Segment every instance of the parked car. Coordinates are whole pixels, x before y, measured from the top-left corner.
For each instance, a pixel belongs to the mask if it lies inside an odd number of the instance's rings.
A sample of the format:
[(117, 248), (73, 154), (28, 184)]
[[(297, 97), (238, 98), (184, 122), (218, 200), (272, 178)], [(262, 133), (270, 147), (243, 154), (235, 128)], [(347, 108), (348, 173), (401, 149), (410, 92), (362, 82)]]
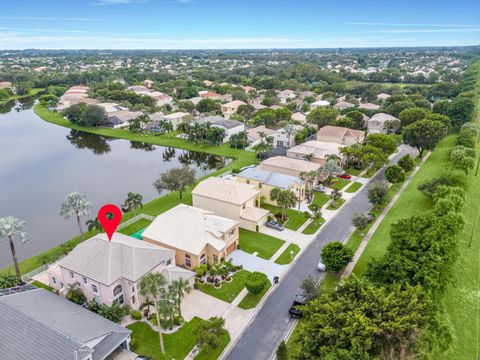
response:
[(317, 270), (323, 272), (327, 271), (326, 265), (321, 262), (320, 261), (317, 265)]
[(316, 185), (318, 186), (314, 186), (313, 189), (315, 191), (324, 193), (326, 191), (325, 187), (324, 187), (320, 185)]
[(280, 223), (276, 221), (270, 221), (266, 222), (266, 227), (274, 229), (279, 231), (283, 231), (284, 230), (284, 226)]
[(296, 307), (299, 306), (305, 305), (306, 301), (306, 298), (302, 295), (296, 295), (294, 299), (293, 303), (289, 310), (289, 314), (291, 317), (296, 318), (298, 319), (302, 317), (302, 311)]
[(336, 176), (343, 179), (351, 179), (352, 177), (352, 176), (346, 173), (344, 173), (342, 174)]

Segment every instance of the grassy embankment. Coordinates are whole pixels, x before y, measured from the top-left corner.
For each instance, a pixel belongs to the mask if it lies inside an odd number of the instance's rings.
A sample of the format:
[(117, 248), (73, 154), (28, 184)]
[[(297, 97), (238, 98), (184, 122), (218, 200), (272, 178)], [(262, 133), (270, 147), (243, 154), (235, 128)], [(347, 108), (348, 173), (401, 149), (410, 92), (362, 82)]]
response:
[[(58, 113), (51, 112), (41, 105), (36, 105), (34, 109), (36, 114), (45, 121), (58, 125), (100, 135), (124, 139), (132, 141), (141, 141), (162, 146), (170, 146), (192, 151), (209, 153), (234, 159), (232, 162), (223, 168), (199, 179), (197, 183), (207, 177), (218, 175), (232, 168), (240, 168), (249, 165), (256, 163), (255, 153), (242, 150), (231, 149), (228, 144), (224, 144), (217, 147), (201, 145), (185, 141), (177, 138), (172, 135), (164, 135), (160, 136), (136, 134), (122, 129), (98, 128), (91, 128), (74, 125)], [(179, 199), (179, 194), (175, 191), (159, 197), (145, 204), (141, 212), (149, 215), (156, 216), (172, 208), (181, 203), (192, 205), (191, 186), (183, 195), (183, 199)], [(64, 254), (63, 250), (60, 246), (56, 246), (30, 258), (20, 262), (20, 269), (23, 274), (27, 273), (41, 266), (45, 263), (54, 261)], [(75, 246), (82, 241), (79, 235), (65, 242), (70, 246)], [(9, 272), (13, 273), (13, 266), (0, 270), (0, 274), (4, 274)], [(133, 213), (128, 213), (123, 216), (124, 221), (132, 217)], [(85, 237), (88, 238), (94, 236), (95, 232), (86, 232)]]
[(34, 96), (45, 90), (44, 88), (32, 88), (28, 94), (20, 95), (15, 95), (11, 96), (7, 99), (3, 100), (0, 101), (0, 106), (4, 105), (12, 101), (19, 100), (33, 96)]

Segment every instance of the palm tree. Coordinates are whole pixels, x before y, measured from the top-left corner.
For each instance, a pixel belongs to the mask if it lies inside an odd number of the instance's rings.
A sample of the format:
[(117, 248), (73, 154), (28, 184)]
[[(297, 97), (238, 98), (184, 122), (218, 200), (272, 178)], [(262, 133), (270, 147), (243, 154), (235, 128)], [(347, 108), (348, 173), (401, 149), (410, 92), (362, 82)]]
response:
[(159, 339), (161, 352), (165, 354), (165, 350), (162, 333), (162, 329), (160, 323), (160, 317), (158, 313), (160, 309), (158, 308), (160, 298), (165, 292), (165, 286), (167, 285), (167, 281), (163, 275), (159, 273), (150, 273), (142, 278), (140, 282), (140, 292), (142, 295), (151, 297), (154, 303), (154, 306), (157, 312), (157, 325), (159, 329)]
[(170, 288), (173, 290), (176, 309), (179, 316), (181, 316), (181, 302), (184, 296), (192, 290), (188, 281), (182, 278), (180, 278), (177, 280), (172, 281)]
[(310, 171), (306, 172), (301, 172), (300, 174), (300, 178), (305, 181), (306, 185), (305, 191), (309, 194), (313, 193), (312, 192), (314, 182), (318, 175), (316, 171)]
[(21, 281), (21, 275), (16, 254), (14, 243), (14, 238), (17, 236), (22, 243), (26, 243), (28, 240), (28, 234), (22, 230), (27, 223), (23, 220), (18, 219), (12, 216), (9, 216), (0, 218), (0, 239), (6, 239), (9, 241), (12, 257), (17, 278)]
[(150, 314), (150, 306), (154, 306), (154, 302), (147, 296), (144, 301), (140, 306), (140, 310), (142, 310), (146, 309), (145, 313), (147, 318)]
[(219, 339), (222, 334), (225, 330), (224, 329), (225, 320), (220, 317), (212, 317), (205, 322), (201, 324), (198, 330), (198, 344), (200, 348), (209, 347), (213, 349), (217, 348), (219, 344)]
[(295, 206), (297, 200), (295, 195), (293, 191), (286, 189), (287, 190), (282, 190), (279, 188), (273, 188), (270, 192), (270, 197), (272, 201), (276, 201), (277, 205), (282, 208), (282, 221), (284, 221), (285, 217), (286, 209), (290, 208), (294, 206)]
[(19, 280), (16, 275), (14, 275), (9, 273), (2, 276), (0, 276), (0, 289), (4, 289), (13, 287), (19, 284)]
[(137, 193), (130, 192), (127, 194), (127, 198), (124, 203), (129, 210), (133, 210), (134, 214), (136, 213), (136, 210), (143, 207), (143, 197), (141, 194)]
[(98, 219), (98, 217), (95, 217), (95, 219), (91, 219), (86, 221), (87, 228), (89, 232), (94, 231), (98, 234), (98, 232), (102, 230), (102, 227)]
[(86, 199), (86, 196), (80, 193), (76, 192), (72, 192), (66, 196), (64, 201), (61, 206), (59, 213), (63, 218), (68, 219), (73, 216), (75, 216), (80, 230), (82, 240), (84, 240), (84, 235), (80, 220), (80, 217), (89, 215), (91, 213), (92, 203)]

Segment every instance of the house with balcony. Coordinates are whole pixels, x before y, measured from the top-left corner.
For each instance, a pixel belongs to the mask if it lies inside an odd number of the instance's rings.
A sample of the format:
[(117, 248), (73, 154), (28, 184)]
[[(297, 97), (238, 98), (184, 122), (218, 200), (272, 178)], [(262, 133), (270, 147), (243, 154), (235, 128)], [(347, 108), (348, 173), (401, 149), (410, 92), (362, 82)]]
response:
[(49, 281), (51, 286), (58, 290), (62, 294), (66, 295), (68, 285), (77, 283), (88, 301), (93, 301), (110, 306), (114, 303), (127, 305), (137, 310), (142, 301), (139, 291), (139, 283), (142, 277), (152, 272), (162, 273), (167, 279), (174, 279), (180, 276), (188, 281), (193, 281), (194, 273), (184, 273), (184, 269), (180, 269), (175, 266), (175, 252), (169, 249), (119, 233), (114, 233), (110, 242), (104, 232), (79, 244), (66, 256), (48, 268)]
[(199, 183), (192, 191), (193, 206), (203, 209), (211, 211), (215, 214), (238, 222), (240, 227), (248, 230), (255, 231), (265, 224), (268, 218), (268, 211), (260, 207), (260, 191), (257, 190), (254, 185), (238, 182), (234, 180), (215, 177), (210, 177)]
[(142, 234), (144, 242), (150, 243), (175, 252), (175, 261), (177, 265), (189, 269), (194, 269), (200, 264), (214, 264), (224, 259), (237, 248), (239, 239), (238, 222), (215, 214), (211, 211), (181, 204), (156, 217), (154, 221), (148, 226)]

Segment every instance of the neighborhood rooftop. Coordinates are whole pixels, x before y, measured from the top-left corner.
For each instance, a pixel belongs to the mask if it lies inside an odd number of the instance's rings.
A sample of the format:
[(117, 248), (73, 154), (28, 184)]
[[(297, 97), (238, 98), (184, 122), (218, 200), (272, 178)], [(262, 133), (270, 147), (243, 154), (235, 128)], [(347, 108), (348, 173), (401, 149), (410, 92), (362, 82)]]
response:
[(251, 185), (240, 183), (232, 180), (215, 177), (211, 177), (199, 183), (192, 192), (192, 194), (215, 199), (218, 198), (225, 202), (236, 204), (241, 204), (258, 195), (258, 191)]
[(245, 169), (236, 176), (257, 180), (268, 185), (269, 185), (285, 189), (289, 189), (294, 183), (304, 184), (304, 181), (297, 177), (289, 175), (282, 174), (264, 170), (257, 166), (255, 167), (250, 167)]

